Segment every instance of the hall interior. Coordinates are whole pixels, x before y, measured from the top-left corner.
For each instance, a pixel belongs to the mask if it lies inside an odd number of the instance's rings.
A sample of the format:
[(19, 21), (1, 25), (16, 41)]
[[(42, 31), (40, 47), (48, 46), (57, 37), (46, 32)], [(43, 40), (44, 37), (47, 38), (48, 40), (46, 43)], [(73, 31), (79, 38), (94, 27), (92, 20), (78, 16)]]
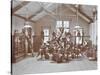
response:
[[(97, 69), (97, 35), (98, 37), (97, 32), (97, 6), (95, 5), (91, 5), (71, 4), (58, 3), (46, 2), (42, 2), (24, 1), (20, 1), (14, 0), (12, 1), (11, 10), (11, 16), (12, 22), (11, 29), (12, 47), (11, 51), (12, 65), (12, 70), (15, 75), (19, 75), (19, 73), (37, 73), (52, 72), (65, 71), (84, 70)], [(40, 71), (38, 68), (41, 66)], [(62, 70), (59, 68), (63, 68)], [(57, 64), (61, 63), (60, 64), (60, 65)]]

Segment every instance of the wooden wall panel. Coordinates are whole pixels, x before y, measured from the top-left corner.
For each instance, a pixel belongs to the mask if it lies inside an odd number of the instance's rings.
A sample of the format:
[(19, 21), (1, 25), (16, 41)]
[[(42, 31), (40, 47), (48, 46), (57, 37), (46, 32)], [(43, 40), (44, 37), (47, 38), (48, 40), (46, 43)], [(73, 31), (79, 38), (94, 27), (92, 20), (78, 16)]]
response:
[(36, 35), (35, 37), (34, 35), (34, 40), (33, 47), (35, 52), (38, 52), (40, 48), (41, 44), (41, 39), (40, 35)]

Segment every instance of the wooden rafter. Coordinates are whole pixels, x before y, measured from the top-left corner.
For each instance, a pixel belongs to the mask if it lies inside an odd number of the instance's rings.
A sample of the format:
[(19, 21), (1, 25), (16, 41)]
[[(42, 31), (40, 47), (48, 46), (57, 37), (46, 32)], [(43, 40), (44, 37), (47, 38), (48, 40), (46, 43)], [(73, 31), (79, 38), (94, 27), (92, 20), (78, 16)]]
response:
[(14, 14), (14, 16), (16, 16), (22, 19), (27, 20), (26, 18), (17, 14)]
[(22, 1), (24, 2), (20, 2), (22, 3), (18, 5), (12, 9), (12, 14), (13, 14), (24, 6), (28, 4), (30, 2), (28, 1)]
[(51, 17), (55, 19), (56, 19), (56, 14), (53, 13), (42, 7), (41, 8), (41, 9), (34, 14), (29, 16), (28, 19), (30, 19), (34, 17), (43, 11), (44, 11)]
[[(82, 18), (89, 23), (93, 22), (93, 19), (86, 14), (80, 10), (78, 10), (78, 15)], [(68, 8), (74, 12), (76, 12), (77, 8), (73, 5), (67, 5)]]
[[(83, 12), (82, 13), (81, 6), (82, 5), (79, 5), (79, 9), (78, 12), (80, 13), (90, 20), (90, 22), (93, 22), (93, 19)], [(73, 6), (76, 10), (77, 10), (77, 8)]]
[(35, 21), (28, 19), (22, 16), (17, 14), (12, 14), (15, 16), (25, 20), (29, 21), (33, 23), (35, 23)]
[(31, 15), (27, 18), (30, 19), (34, 17), (38, 14), (42, 12), (43, 10), (43, 8), (42, 8), (34, 14)]
[(89, 19), (91, 23), (92, 21), (93, 23), (93, 19), (83, 12), (79, 10), (79, 12)]
[(54, 12), (48, 10), (47, 8), (49, 7), (53, 4), (49, 4), (48, 7), (46, 7), (46, 8), (42, 6), (45, 6), (41, 3), (38, 4), (42, 7), (43, 10), (44, 11), (51, 17), (55, 19), (56, 19), (56, 13), (52, 13)]

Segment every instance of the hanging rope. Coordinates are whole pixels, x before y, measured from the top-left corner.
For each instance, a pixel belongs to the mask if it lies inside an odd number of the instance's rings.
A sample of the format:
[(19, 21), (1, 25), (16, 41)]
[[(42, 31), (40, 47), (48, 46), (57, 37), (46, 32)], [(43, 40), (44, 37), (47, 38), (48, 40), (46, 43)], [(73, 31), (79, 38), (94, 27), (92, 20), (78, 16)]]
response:
[(77, 20), (76, 24), (78, 27), (78, 5), (75, 6), (77, 6), (76, 13), (76, 20)]

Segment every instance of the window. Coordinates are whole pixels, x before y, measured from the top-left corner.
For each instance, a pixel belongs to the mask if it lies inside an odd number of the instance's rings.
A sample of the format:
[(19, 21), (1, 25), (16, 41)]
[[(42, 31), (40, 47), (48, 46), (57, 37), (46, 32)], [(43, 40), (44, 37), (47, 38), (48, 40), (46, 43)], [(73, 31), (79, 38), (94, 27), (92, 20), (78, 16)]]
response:
[(49, 42), (49, 29), (45, 29), (43, 30), (44, 34), (44, 42), (45, 44), (48, 40)]
[(64, 28), (69, 28), (69, 21), (64, 21)]
[(62, 27), (62, 21), (57, 21), (56, 28)]
[(56, 26), (57, 29), (61, 27), (64, 27), (64, 32), (69, 32), (69, 21), (57, 21)]
[(64, 21), (64, 32), (69, 32), (69, 21)]
[(76, 34), (75, 35), (76, 39), (74, 40), (76, 40), (76, 44), (82, 44), (82, 39), (83, 33), (82, 35), (83, 29), (79, 26), (75, 26)]

